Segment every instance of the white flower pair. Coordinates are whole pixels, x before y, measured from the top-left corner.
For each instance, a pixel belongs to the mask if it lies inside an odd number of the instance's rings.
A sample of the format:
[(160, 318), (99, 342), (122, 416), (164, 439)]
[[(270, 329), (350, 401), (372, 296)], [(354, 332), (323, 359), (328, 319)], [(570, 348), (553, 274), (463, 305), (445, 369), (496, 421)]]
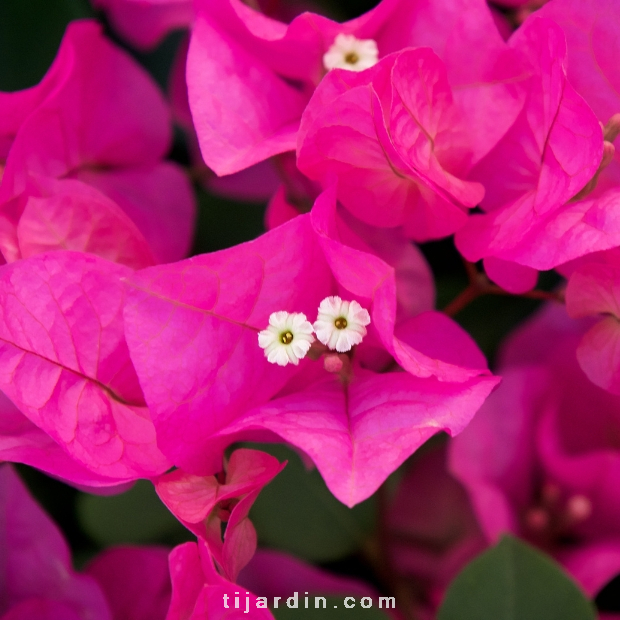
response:
[(338, 352), (347, 352), (355, 345), (361, 343), (367, 332), (366, 327), (370, 322), (369, 312), (356, 301), (343, 301), (340, 297), (332, 296), (324, 299), (319, 306), (317, 319), (313, 326), (303, 313), (290, 313), (283, 311), (272, 313), (269, 319), (269, 326), (258, 334), (259, 346), (263, 349), (269, 362), (284, 366), (290, 363), (297, 365), (306, 355), (315, 339), (314, 334), (321, 343)]

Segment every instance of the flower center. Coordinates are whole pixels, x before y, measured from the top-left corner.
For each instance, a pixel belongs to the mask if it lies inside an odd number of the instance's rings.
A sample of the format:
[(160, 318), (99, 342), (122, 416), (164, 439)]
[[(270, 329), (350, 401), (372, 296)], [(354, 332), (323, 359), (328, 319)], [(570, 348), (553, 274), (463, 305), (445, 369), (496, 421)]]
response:
[(290, 344), (293, 340), (294, 338), (293, 333), (290, 331), (286, 331), (280, 335), (280, 339), (281, 343), (286, 345)]
[(525, 537), (540, 546), (550, 548), (572, 541), (576, 534), (574, 528), (591, 517), (593, 508), (591, 500), (585, 496), (580, 494), (565, 496), (559, 486), (553, 483), (548, 483), (543, 485), (538, 501), (524, 512)]
[(348, 324), (346, 318), (342, 317), (338, 317), (334, 322), (335, 327), (340, 330), (342, 330), (346, 328)]
[(335, 38), (334, 42), (326, 52), (323, 57), (323, 62), (324, 68), (328, 71), (336, 68), (354, 71), (362, 71), (375, 65), (378, 61), (378, 50), (376, 42), (370, 39), (363, 40), (357, 38), (353, 35), (341, 33)]

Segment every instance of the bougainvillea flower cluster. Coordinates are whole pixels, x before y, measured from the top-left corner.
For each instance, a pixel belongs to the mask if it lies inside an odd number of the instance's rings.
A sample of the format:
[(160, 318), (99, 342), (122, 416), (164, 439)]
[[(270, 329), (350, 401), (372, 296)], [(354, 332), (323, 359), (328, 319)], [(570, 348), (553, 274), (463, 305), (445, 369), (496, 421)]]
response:
[[(468, 428), (451, 446), (451, 469), (469, 490), (485, 534), (493, 539), (503, 531), (513, 531), (552, 554), (571, 572), (589, 594), (595, 594), (620, 571), (620, 537), (615, 479), (619, 457), (615, 439), (618, 423), (618, 397), (592, 384), (578, 366), (574, 353), (585, 326), (571, 321), (554, 308), (546, 311), (514, 334), (503, 353), (504, 389), (491, 396)], [(532, 338), (541, 354), (532, 359)]]
[(40, 84), (24, 91), (1, 94), (2, 120), (0, 124), (1, 158), (5, 160), (0, 195), (1, 232), (0, 241), (3, 257), (9, 262), (50, 250), (69, 249), (92, 253), (137, 268), (160, 262), (180, 259), (189, 251), (194, 218), (194, 199), (187, 178), (179, 167), (163, 160), (171, 140), (170, 115), (161, 93), (135, 62), (106, 40), (95, 23), (73, 23), (68, 29), (54, 63)]
[(0, 469), (0, 500), (3, 516), (0, 532), (2, 543), (2, 588), (0, 592), (0, 617), (4, 620), (26, 620), (37, 618), (44, 620), (148, 620), (164, 620), (170, 601), (171, 591), (170, 578), (166, 569), (166, 549), (151, 547), (121, 547), (111, 548), (93, 560), (82, 575), (73, 570), (68, 546), (57, 527), (32, 498), (10, 465), (3, 465)]
[[(92, 0), (93, 9), (109, 30), (92, 18), (69, 23), (53, 63), (38, 84), (0, 96), (0, 460), (22, 465), (0, 465), (0, 620), (183, 620), (278, 617), (277, 600), (350, 594), (363, 607), (386, 594), (398, 598), (398, 617), (432, 619), (463, 567), (508, 532), (553, 558), (591, 599), (620, 574), (620, 499), (617, 488), (620, 376), (620, 160), (614, 144), (620, 132), (620, 20), (614, 0), (424, 0), (382, 0), (364, 14), (342, 22), (309, 0)], [(76, 572), (63, 537), (20, 482), (27, 465), (90, 494), (125, 493), (138, 480), (182, 533), (179, 546), (109, 547)], [(263, 444), (285, 444), (309, 471), (299, 474), (334, 511), (334, 527), (353, 518), (355, 548), (374, 576), (372, 583), (330, 573), (286, 551), (259, 548), (269, 537), (262, 501), (290, 469)], [(515, 303), (518, 296), (554, 302), (508, 336), (493, 366), (455, 314), (487, 293)], [(242, 236), (246, 221), (208, 230), (225, 210), (221, 197), (265, 204), (264, 233)], [(166, 40), (159, 50), (176, 45), (167, 95), (138, 60)], [(470, 281), (459, 294), (442, 270), (455, 256)], [(480, 311), (475, 335), (487, 334), (506, 317)], [(375, 530), (367, 531), (354, 519), (376, 503)], [(199, 254), (209, 235), (217, 250)]]

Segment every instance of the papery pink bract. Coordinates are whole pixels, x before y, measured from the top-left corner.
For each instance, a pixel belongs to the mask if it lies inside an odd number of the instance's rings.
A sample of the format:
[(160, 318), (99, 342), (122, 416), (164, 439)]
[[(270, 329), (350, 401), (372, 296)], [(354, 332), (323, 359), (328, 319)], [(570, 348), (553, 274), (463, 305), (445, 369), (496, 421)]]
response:
[(418, 600), (411, 601), (416, 617), (435, 616), (448, 585), (464, 566), (488, 544), (481, 532), (465, 489), (446, 469), (447, 444), (438, 445), (425, 447), (419, 456), (414, 457), (398, 487), (388, 510), (386, 522), (389, 558), (399, 581), (416, 584), (419, 595)]
[(112, 620), (106, 601), (95, 580), (88, 576), (76, 574), (72, 568), (68, 547), (57, 527), (32, 499), (17, 475), (9, 465), (1, 465), (0, 470), (0, 508), (2, 516), (0, 532), (0, 545), (2, 552), (0, 559), (0, 567), (3, 577), (0, 587), (0, 617), (4, 620), (33, 620), (38, 617), (47, 620)]
[(487, 154), (509, 128), (523, 107), (526, 93), (524, 87), (530, 71), (521, 53), (507, 46), (497, 30), (494, 18), (485, 0), (431, 0), (423, 3), (401, 0), (393, 4), (394, 8), (376, 38), (382, 55), (411, 47), (429, 47), (441, 58), (446, 68), (456, 107), (465, 118), (474, 138), (469, 145), (475, 163)]
[[(307, 100), (305, 96), (262, 63), (257, 61), (244, 49), (242, 41), (248, 39), (235, 37), (231, 40), (220, 21), (212, 21), (211, 13), (223, 13), (222, 22), (243, 28), (237, 12), (252, 11), (240, 2), (231, 3), (227, 0), (210, 1), (197, 4), (197, 15), (189, 49), (187, 71), (189, 97), (193, 118), (204, 159), (208, 166), (220, 175), (233, 173), (248, 167), (278, 153), (294, 149), (299, 119)], [(257, 13), (256, 20), (270, 27), (274, 21)], [(248, 103), (256, 98), (256, 92), (260, 92), (262, 103), (258, 105)], [(230, 92), (235, 92), (235, 98), (229, 98)]]
[[(413, 375), (424, 378), (435, 376), (444, 381), (464, 381), (480, 375), (489, 374), (486, 361), (469, 335), (446, 317), (430, 312), (412, 318), (410, 323), (403, 321), (396, 323), (398, 315), (397, 271), (381, 259), (368, 252), (368, 244), (356, 236), (352, 228), (343, 224), (336, 215), (335, 188), (331, 188), (317, 199), (311, 215), (311, 226), (339, 288), (370, 308), (372, 320), (369, 330), (368, 343), (375, 339), (398, 361), (403, 368)], [(448, 329), (451, 333), (451, 343), (446, 343), (441, 337), (437, 340), (416, 334), (416, 329), (407, 327), (422, 321), (424, 331), (439, 332)], [(427, 287), (424, 297), (433, 294)], [(438, 330), (433, 326), (439, 321)], [(429, 281), (423, 282), (427, 286), (431, 285)]]
[[(397, 309), (397, 321), (433, 309), (435, 305), (435, 295), (433, 275), (429, 265), (420, 250), (408, 240), (401, 228), (388, 229), (375, 227), (362, 222), (350, 214), (346, 209), (338, 208), (335, 215), (335, 225), (330, 227), (330, 234), (341, 242), (367, 254), (374, 254), (393, 268), (396, 285)], [(265, 217), (266, 226), (269, 230), (293, 219), (299, 215), (299, 209), (288, 201), (286, 189), (282, 185), (269, 203)]]
[(92, 0), (93, 6), (105, 11), (112, 24), (119, 34), (133, 45), (141, 49), (149, 49), (157, 45), (171, 30), (187, 28), (191, 25), (193, 18), (192, 0)]
[(566, 67), (571, 83), (589, 104), (602, 122), (606, 123), (612, 115), (620, 111), (620, 95), (618, 91), (620, 84), (620, 77), (615, 59), (620, 52), (617, 34), (620, 23), (617, 6), (613, 0), (594, 0), (586, 3), (575, 0), (552, 0), (536, 14), (553, 20), (561, 26), (567, 39), (568, 61)]
[(612, 215), (603, 215), (602, 206), (592, 199), (569, 202), (595, 175), (601, 160), (603, 143), (601, 129), (593, 112), (567, 81), (565, 70), (566, 47), (562, 30), (551, 21), (533, 17), (510, 39), (510, 45), (528, 55), (534, 71), (525, 107), (509, 131), (488, 156), (475, 167), (470, 177), (484, 182), (486, 193), (481, 205), (486, 214), (470, 216), (466, 226), (456, 233), (456, 245), (467, 259), (489, 261), (489, 276), (512, 292), (523, 292), (535, 284), (534, 270), (549, 269), (590, 251), (609, 247), (620, 241), (620, 227)]
[[(173, 549), (169, 557), (170, 571), (172, 582), (172, 601), (166, 620), (216, 620), (249, 618), (251, 620), (275, 620), (268, 608), (256, 608), (256, 596), (251, 593), (242, 592), (240, 587), (224, 578), (217, 573), (208, 549), (205, 544), (199, 541), (198, 543), (186, 543)], [(239, 596), (242, 606), (238, 609), (233, 608), (235, 595)], [(249, 612), (245, 614), (245, 600), (246, 596), (250, 599)], [(224, 606), (224, 594), (228, 595), (228, 610)]]
[(598, 253), (587, 257), (572, 271), (566, 291), (566, 306), (568, 314), (574, 318), (602, 315), (601, 319), (585, 333), (577, 349), (577, 358), (586, 375), (597, 385), (615, 394), (620, 394), (620, 349), (618, 348), (620, 336), (620, 327), (618, 323), (620, 319), (620, 253), (616, 250)]
[(61, 248), (97, 254), (103, 258), (135, 268), (149, 266), (155, 263), (153, 254), (144, 237), (135, 224), (115, 202), (90, 186), (78, 181), (68, 179), (60, 181), (47, 178), (37, 179), (36, 188), (27, 199), (16, 229), (16, 233), (21, 259)]
[(108, 548), (97, 556), (87, 565), (85, 572), (97, 582), (105, 595), (114, 620), (164, 620), (167, 614), (171, 597), (171, 584), (168, 565), (169, 549), (162, 547), (135, 547), (127, 546)]
[(129, 269), (91, 255), (66, 252), (53, 252), (3, 266), (0, 270), (0, 386), (25, 415), (64, 449), (79, 464), (100, 476), (118, 482), (156, 475), (166, 470), (170, 464), (156, 447), (154, 429), (125, 343), (122, 314), (125, 292), (121, 278), (131, 275)]
[(189, 153), (193, 166), (192, 172), (209, 192), (236, 200), (263, 203), (270, 200), (280, 185), (281, 179), (275, 165), (270, 161), (261, 162), (237, 173), (223, 177), (217, 177), (206, 165), (203, 160), (191, 115), (189, 104), (186, 79), (187, 56), (189, 41), (189, 37), (179, 45), (171, 70), (168, 87), (170, 103), (174, 119), (183, 129), (186, 136)]
[[(162, 96), (144, 71), (103, 37), (99, 25), (86, 21), (70, 24), (55, 61), (41, 83), (26, 91), (0, 94), (0, 109), (7, 120), (0, 125), (6, 163), (0, 191), (0, 247), (6, 259), (11, 262), (23, 256), (22, 243), (27, 254), (52, 243), (54, 232), (41, 243), (41, 230), (32, 230), (32, 221), (17, 231), (30, 197), (36, 199), (36, 220), (47, 222), (50, 230), (59, 232), (56, 248), (94, 251), (101, 250), (102, 241), (118, 237), (120, 249), (104, 249), (104, 257), (117, 252), (119, 259), (133, 266), (145, 266), (156, 261), (178, 260), (187, 253), (191, 240), (194, 216), (194, 200), (188, 180), (177, 165), (161, 162), (171, 143), (170, 116)], [(78, 231), (66, 231), (68, 227), (91, 230), (95, 238), (90, 242), (81, 239)], [(116, 209), (109, 204), (110, 199), (116, 203)], [(95, 211), (93, 201), (100, 205)]]
[(194, 474), (213, 474), (221, 469), (221, 453), (205, 451), (209, 436), (228, 424), (238, 413), (272, 398), (299, 369), (293, 365), (282, 369), (267, 362), (258, 344), (258, 332), (268, 324), (269, 315), (274, 311), (302, 312), (311, 317), (321, 301), (332, 289), (332, 277), (305, 216), (254, 241), (209, 255), (201, 255), (180, 263), (140, 271), (131, 278), (131, 288), (125, 312), (128, 343), (157, 428), (159, 445), (177, 465)]
[(620, 458), (615, 441), (620, 422), (618, 418), (619, 399), (590, 383), (576, 363), (574, 351), (584, 330), (583, 324), (569, 321), (562, 308), (549, 308), (515, 333), (503, 355), (503, 385), (488, 399), (465, 432), (453, 441), (451, 448), (451, 469), (468, 489), (484, 532), (492, 541), (505, 531), (520, 535), (552, 555), (573, 575), (589, 595), (594, 595), (620, 571), (620, 543), (618, 479), (620, 475)]
[[(219, 472), (222, 449), (235, 441), (282, 438), (311, 455), (335, 495), (351, 506), (373, 493), (386, 476), (431, 435), (443, 428), (459, 433), (498, 380), (488, 375), (485, 361), (469, 337), (447, 319), (433, 314), (413, 318), (424, 330), (445, 329), (450, 322), (453, 338), (439, 344), (426, 337), (415, 342), (415, 326), (400, 334), (396, 328), (396, 299), (394, 270), (378, 258), (345, 245), (337, 239), (334, 190), (321, 195), (311, 215), (301, 216), (247, 244), (173, 265), (147, 269), (135, 275), (125, 312), (128, 343), (158, 431), (158, 446), (189, 473), (204, 475)], [(393, 356), (410, 374), (377, 374), (354, 367), (354, 379), (348, 388), (307, 359), (297, 367), (280, 368), (268, 363), (257, 344), (257, 332), (267, 324), (270, 313), (281, 309), (315, 315), (321, 299), (335, 294), (354, 299), (370, 310), (372, 320), (366, 340), (358, 349), (366, 366), (381, 371)], [(376, 451), (391, 443), (392, 453), (376, 460)]]
[(335, 377), (314, 383), (306, 390), (274, 400), (249, 412), (226, 430), (232, 437), (246, 429), (269, 429), (286, 441), (300, 448), (312, 458), (331, 492), (341, 501), (350, 507), (372, 495), (386, 478), (429, 438), (441, 429), (456, 435), (464, 428), (499, 380), (493, 377), (479, 378), (460, 383), (441, 382), (434, 378), (422, 379), (401, 373), (375, 374), (355, 368), (355, 380), (348, 386), (343, 386)]
[[(319, 15), (304, 12), (288, 25), (252, 10), (239, 0), (204, 0), (197, 4), (197, 21), (193, 32), (188, 61), (189, 95), (193, 116), (205, 161), (219, 175), (230, 174), (275, 154), (294, 149), (300, 116), (313, 90), (325, 74), (322, 58), (339, 33), (351, 34), (361, 39), (375, 39), (381, 56), (411, 46), (432, 46), (448, 64), (452, 83), (459, 87), (458, 104), (480, 129), (475, 151), (485, 154), (513, 122), (523, 103), (519, 85), (522, 69), (515, 53), (507, 48), (495, 30), (492, 17), (484, 0), (438, 0), (422, 5), (405, 0), (384, 0), (376, 8), (356, 19), (340, 24)], [(486, 111), (491, 104), (496, 108), (491, 120)], [(228, 94), (234, 91), (236, 96), (232, 101)]]
[(327, 183), (334, 176), (338, 178), (338, 198), (353, 214), (369, 224), (385, 227), (403, 225), (408, 237), (418, 240), (441, 237), (453, 232), (465, 223), (467, 208), (477, 205), (484, 193), (482, 186), (462, 180), (471, 167), (472, 155), (469, 145), (471, 138), (453, 103), (445, 69), (437, 56), (429, 49), (415, 49), (388, 56), (371, 69), (359, 74), (344, 70), (333, 70), (322, 81), (302, 117), (298, 148), (298, 167), (311, 178)]
[(4, 394), (0, 393), (0, 461), (23, 463), (32, 466), (64, 481), (85, 487), (102, 487), (115, 485), (117, 481), (96, 473), (71, 456), (45, 432), (28, 419)]
[(408, 240), (401, 229), (382, 229), (367, 225), (352, 217), (344, 208), (336, 211), (336, 226), (332, 233), (342, 244), (350, 246), (362, 252), (375, 255), (393, 268), (396, 288), (397, 314), (396, 321), (435, 309), (435, 288), (433, 275), (429, 265), (421, 251)]
[(311, 595), (317, 594), (324, 595), (346, 595), (360, 597), (368, 596), (372, 598), (377, 595), (376, 591), (366, 583), (349, 577), (333, 574), (286, 553), (268, 549), (260, 549), (240, 574), (238, 580), (239, 585), (271, 600), (275, 596), (280, 596), (283, 601), (296, 591), (300, 593), (306, 591)]
[[(256, 549), (256, 532), (248, 517), (248, 513), (260, 490), (284, 468), (273, 456), (256, 450), (238, 449), (232, 453), (223, 473), (221, 482), (216, 476), (203, 477), (191, 475), (179, 470), (164, 475), (156, 481), (156, 489), (160, 498), (177, 518), (189, 529), (205, 542), (224, 577), (234, 582), (240, 570), (250, 561)], [(228, 524), (222, 541), (222, 522)]]

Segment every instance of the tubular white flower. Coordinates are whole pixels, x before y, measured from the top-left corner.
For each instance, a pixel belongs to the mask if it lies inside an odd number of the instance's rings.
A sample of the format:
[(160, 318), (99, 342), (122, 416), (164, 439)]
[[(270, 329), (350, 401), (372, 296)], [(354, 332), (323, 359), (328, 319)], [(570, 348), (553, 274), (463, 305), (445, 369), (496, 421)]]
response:
[(376, 42), (370, 39), (365, 40), (361, 40), (352, 35), (339, 34), (332, 45), (323, 57), (323, 61), (324, 67), (328, 70), (336, 68), (345, 69), (359, 72), (374, 66), (378, 61), (378, 50)]
[(371, 321), (369, 313), (356, 301), (343, 301), (339, 296), (332, 296), (324, 299), (319, 306), (317, 319), (314, 327), (318, 340), (330, 349), (340, 352), (348, 352), (353, 346), (361, 343), (367, 332), (366, 327)]
[(283, 366), (289, 363), (296, 365), (305, 357), (314, 339), (312, 326), (303, 313), (291, 313), (280, 311), (271, 314), (269, 318), (269, 326), (258, 334), (258, 344), (264, 351), (265, 356), (269, 362)]

